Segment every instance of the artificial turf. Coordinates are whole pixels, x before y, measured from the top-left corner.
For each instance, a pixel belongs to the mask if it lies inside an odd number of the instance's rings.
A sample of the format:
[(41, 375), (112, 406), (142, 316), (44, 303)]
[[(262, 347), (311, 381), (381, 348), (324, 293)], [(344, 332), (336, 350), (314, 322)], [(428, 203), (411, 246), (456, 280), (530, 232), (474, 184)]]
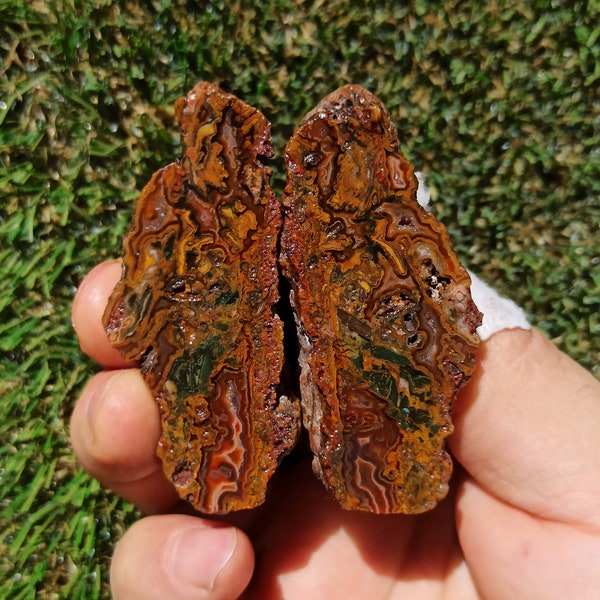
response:
[(436, 214), (446, 223), (460, 255), (470, 268), (525, 308), (528, 317), (562, 348), (600, 378), (600, 3), (596, 1), (506, 1), (379, 2), (296, 0), (211, 2), (155, 1), (0, 0), (0, 405), (0, 598), (108, 598), (107, 569), (114, 542), (137, 514), (133, 508), (107, 492), (78, 469), (68, 446), (68, 419), (78, 393), (95, 367), (80, 353), (70, 325), (70, 304), (82, 276), (97, 262), (120, 254), (120, 241), (131, 214), (132, 202), (152, 172), (178, 155), (178, 142), (172, 102), (200, 80), (210, 80), (260, 108), (272, 122), (277, 160), (273, 161), (275, 187), (282, 190), (282, 149), (299, 118), (323, 96), (345, 82), (361, 83), (382, 98), (398, 127), (404, 152), (428, 178)]

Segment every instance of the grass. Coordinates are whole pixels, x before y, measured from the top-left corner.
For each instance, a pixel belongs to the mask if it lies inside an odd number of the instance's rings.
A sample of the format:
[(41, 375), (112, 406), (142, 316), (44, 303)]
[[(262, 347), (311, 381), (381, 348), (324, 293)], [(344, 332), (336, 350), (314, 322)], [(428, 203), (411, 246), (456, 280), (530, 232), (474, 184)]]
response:
[[(70, 326), (69, 312), (73, 294), (82, 277), (98, 261), (118, 255), (134, 198), (152, 172), (177, 154), (178, 141), (173, 120), (172, 102), (200, 79), (213, 81), (261, 108), (272, 122), (278, 156), (299, 118), (322, 96), (345, 82), (361, 83), (383, 98), (401, 132), (403, 148), (417, 167), (428, 175), (437, 214), (445, 221), (464, 261), (507, 296), (513, 297), (560, 347), (600, 377), (600, 103), (600, 5), (599, 1), (467, 2), (358, 3), (350, 0), (193, 2), (158, 0), (144, 3), (65, 0), (0, 0), (0, 393), (0, 456), (0, 598), (108, 598), (107, 570), (114, 542), (137, 514), (131, 506), (114, 498), (78, 469), (69, 449), (67, 427), (72, 405), (94, 367), (79, 351)], [(281, 161), (275, 163), (275, 186), (282, 188)]]

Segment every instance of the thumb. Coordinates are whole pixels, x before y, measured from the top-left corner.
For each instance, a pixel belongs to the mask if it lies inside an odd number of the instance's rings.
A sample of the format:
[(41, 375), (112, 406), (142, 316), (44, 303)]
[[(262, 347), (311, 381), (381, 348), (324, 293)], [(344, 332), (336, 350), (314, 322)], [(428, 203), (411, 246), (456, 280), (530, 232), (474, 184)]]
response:
[(111, 589), (115, 600), (149, 600), (171, 598), (179, 600), (211, 600), (237, 598), (250, 581), (254, 565), (254, 555), (249, 540), (240, 530), (190, 516), (174, 514), (148, 517), (136, 522), (126, 533), (117, 545), (111, 567)]
[(454, 419), (457, 430), (450, 443), (455, 456), (478, 486), (503, 502), (544, 518), (569, 523), (600, 527), (598, 500), (600, 496), (600, 479), (597, 475), (600, 462), (600, 383), (588, 372), (561, 352), (538, 331), (513, 329), (500, 331), (481, 344), (476, 372), (456, 401)]

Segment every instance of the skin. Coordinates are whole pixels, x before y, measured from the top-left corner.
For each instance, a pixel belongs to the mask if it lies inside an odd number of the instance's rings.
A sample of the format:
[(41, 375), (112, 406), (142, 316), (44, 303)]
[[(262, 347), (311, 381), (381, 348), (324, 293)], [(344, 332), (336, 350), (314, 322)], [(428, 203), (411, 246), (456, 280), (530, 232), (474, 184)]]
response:
[(261, 508), (210, 521), (178, 506), (176, 494), (164, 477), (154, 451), (159, 435), (159, 418), (155, 402), (134, 365), (124, 365), (107, 340), (100, 320), (108, 297), (121, 272), (117, 261), (97, 266), (82, 283), (73, 305), (73, 321), (82, 349), (106, 369), (88, 382), (73, 412), (71, 424), (72, 446), (85, 469), (102, 483), (151, 514), (132, 526), (118, 543), (112, 563), (111, 586), (115, 600), (260, 598), (264, 600), (306, 598), (514, 599), (597, 598), (600, 573), (600, 383), (535, 330), (502, 330), (481, 344), (476, 372), (457, 400), (454, 414), (455, 430), (449, 444), (456, 463), (451, 495), (431, 512), (416, 516), (380, 516), (344, 511), (329, 499), (310, 469), (310, 454), (300, 451), (281, 467), (270, 486), (267, 503)]

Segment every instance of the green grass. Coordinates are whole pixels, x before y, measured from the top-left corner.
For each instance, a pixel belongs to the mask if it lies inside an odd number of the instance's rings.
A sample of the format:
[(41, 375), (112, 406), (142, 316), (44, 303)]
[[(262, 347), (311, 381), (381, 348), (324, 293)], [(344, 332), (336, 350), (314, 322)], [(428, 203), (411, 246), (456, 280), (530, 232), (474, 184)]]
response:
[[(69, 321), (72, 296), (84, 273), (100, 260), (118, 255), (134, 198), (152, 172), (177, 154), (178, 141), (173, 118), (172, 102), (201, 79), (213, 81), (261, 108), (272, 122), (278, 156), (297, 122), (322, 96), (345, 82), (362, 83), (382, 98), (399, 128), (405, 153), (429, 178), (437, 214), (444, 220), (464, 261), (498, 289), (524, 306), (530, 318), (566, 351), (600, 377), (600, 21), (600, 2), (424, 2), (382, 2), (274, 0), (199, 3), (161, 0), (146, 3), (0, 0), (0, 390), (2, 394), (0, 409), (0, 598), (108, 598), (107, 572), (114, 541), (137, 515), (131, 506), (112, 497), (78, 469), (68, 447), (67, 422), (75, 400), (94, 367), (79, 351)], [(282, 160), (274, 163), (276, 187), (282, 188)]]

